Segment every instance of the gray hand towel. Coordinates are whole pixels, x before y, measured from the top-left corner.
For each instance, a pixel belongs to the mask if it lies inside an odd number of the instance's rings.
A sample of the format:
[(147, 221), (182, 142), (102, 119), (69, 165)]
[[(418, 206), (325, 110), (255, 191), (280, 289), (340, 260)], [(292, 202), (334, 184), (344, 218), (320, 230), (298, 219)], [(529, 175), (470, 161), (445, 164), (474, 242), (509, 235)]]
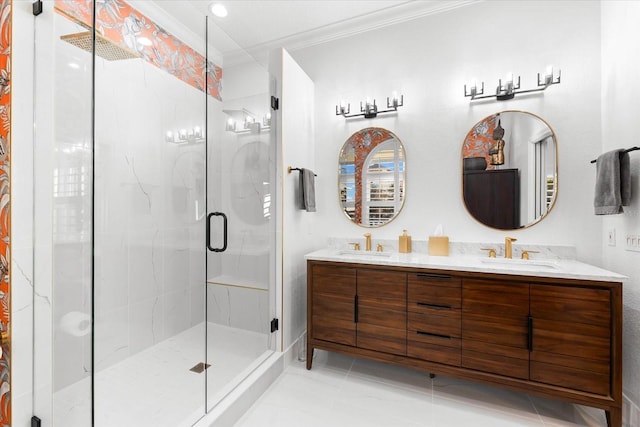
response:
[(306, 209), (307, 212), (316, 212), (315, 195), (315, 176), (314, 172), (308, 169), (302, 168), (299, 175), (299, 184), (300, 206), (301, 209)]
[(603, 215), (618, 214), (623, 212), (622, 206), (629, 206), (631, 195), (630, 162), (628, 153), (621, 149), (610, 151), (599, 156), (596, 162), (596, 182), (594, 202), (595, 215)]

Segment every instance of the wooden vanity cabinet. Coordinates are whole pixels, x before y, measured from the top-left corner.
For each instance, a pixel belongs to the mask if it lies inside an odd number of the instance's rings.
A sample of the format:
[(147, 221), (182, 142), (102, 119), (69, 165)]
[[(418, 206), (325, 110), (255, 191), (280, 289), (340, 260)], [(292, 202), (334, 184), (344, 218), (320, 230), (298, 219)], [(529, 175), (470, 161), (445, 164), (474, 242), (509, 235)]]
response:
[(532, 284), (530, 290), (531, 342), (530, 365), (530, 380), (606, 396), (613, 392), (611, 380), (611, 363), (612, 357), (611, 340), (612, 302), (609, 290)]
[(500, 280), (465, 279), (463, 283), (462, 366), (466, 368), (524, 379), (529, 379), (528, 319), (529, 309), (529, 285), (525, 283), (512, 283)]
[(383, 271), (357, 268), (355, 315), (356, 329), (356, 347), (400, 355), (406, 355), (406, 324), (407, 320), (406, 299), (406, 272)]
[(307, 311), (313, 316), (308, 323), (313, 326), (313, 336), (317, 339), (352, 346), (356, 345), (355, 313), (356, 275), (356, 269), (351, 267), (320, 265), (314, 265), (311, 275), (314, 279), (309, 294), (313, 296)]
[(462, 366), (467, 368), (604, 395), (610, 393), (611, 327), (611, 303), (610, 292), (606, 290), (516, 282), (501, 283), (495, 280), (465, 279), (463, 286), (463, 329)]
[(318, 264), (310, 268), (312, 283), (308, 292), (310, 296), (308, 314), (310, 318), (308, 332), (314, 339), (353, 347), (402, 355), (406, 355), (406, 273)]
[(407, 304), (408, 320), (406, 330), (408, 356), (455, 366), (460, 366), (461, 330), (461, 279), (450, 275), (422, 273), (408, 273), (408, 289)]
[(622, 284), (617, 282), (588, 281), (390, 266), (308, 260), (307, 369), (311, 369), (314, 349), (322, 349), (413, 368), (434, 374), (440, 374), (563, 400), (605, 410), (609, 427), (622, 427)]

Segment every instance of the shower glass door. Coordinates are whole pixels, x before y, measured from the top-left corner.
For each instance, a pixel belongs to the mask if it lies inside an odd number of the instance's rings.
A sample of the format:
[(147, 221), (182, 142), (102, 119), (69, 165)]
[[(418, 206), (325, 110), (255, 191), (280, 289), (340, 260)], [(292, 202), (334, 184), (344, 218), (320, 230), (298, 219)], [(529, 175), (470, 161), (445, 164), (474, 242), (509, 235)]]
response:
[[(33, 384), (34, 414), (47, 426), (90, 426), (92, 418), (92, 345), (94, 336), (92, 330), (93, 273), (92, 164), (93, 140), (92, 84), (93, 72), (91, 53), (78, 46), (89, 40), (89, 50), (91, 45), (90, 32), (75, 20), (69, 18), (60, 7), (62, 2), (43, 2), (43, 12), (35, 18), (34, 44), (34, 220), (35, 275), (34, 286), (34, 345)], [(85, 12), (92, 15), (92, 4), (87, 2)]]
[(38, 212), (49, 212), (50, 219), (44, 218), (51, 228), (51, 289), (36, 290), (36, 295), (52, 296), (50, 305), (36, 312), (35, 334), (38, 345), (34, 373), (36, 413), (47, 426), (82, 427), (142, 426), (169, 427), (192, 425), (206, 413), (206, 262), (205, 239), (206, 197), (206, 80), (205, 15), (199, 14), (200, 30), (181, 25), (152, 1), (44, 1), (44, 12), (36, 18), (36, 98), (38, 145), (53, 152), (38, 159), (37, 176), (43, 189), (51, 188), (53, 193), (37, 198)]
[[(208, 55), (211, 67), (208, 80), (209, 91), (219, 94), (207, 98), (208, 135), (207, 216), (207, 324), (208, 332), (207, 364), (207, 409), (211, 409), (274, 351), (278, 334), (270, 328), (275, 315), (275, 204), (273, 195), (275, 178), (275, 121), (271, 122), (270, 90), (273, 84), (265, 67), (236, 44), (220, 27), (216, 18), (208, 17), (207, 22)], [(218, 75), (223, 75), (224, 86), (219, 85)]]
[[(107, 41), (95, 44), (95, 98), (94, 249), (95, 253), (94, 298), (94, 410), (96, 427), (141, 426), (170, 427), (191, 425), (205, 414), (206, 355), (205, 284), (206, 259), (204, 230), (206, 214), (206, 97), (205, 73), (207, 68), (205, 41), (205, 16), (194, 17), (201, 25), (189, 29), (167, 16), (156, 2), (140, 1), (96, 2), (96, 28)], [(165, 7), (184, 2), (163, 1)]]
[(275, 218), (272, 194), (275, 177), (275, 130), (270, 118), (270, 90), (273, 84), (265, 68), (233, 42), (207, 15), (207, 3), (199, 1), (109, 1), (57, 0), (43, 3), (44, 12), (36, 18), (35, 70), (36, 188), (36, 248), (42, 272), (34, 286), (35, 313), (34, 318), (34, 407), (43, 425), (57, 427), (170, 427), (194, 425), (274, 351), (276, 340), (271, 321), (275, 316)]

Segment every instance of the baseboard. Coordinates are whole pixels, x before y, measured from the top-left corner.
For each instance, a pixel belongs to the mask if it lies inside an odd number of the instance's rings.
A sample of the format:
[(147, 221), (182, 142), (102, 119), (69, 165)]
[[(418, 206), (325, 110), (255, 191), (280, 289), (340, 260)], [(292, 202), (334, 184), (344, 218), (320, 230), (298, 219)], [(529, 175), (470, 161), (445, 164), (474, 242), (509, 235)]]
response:
[(306, 357), (306, 330), (285, 350), (285, 370), (293, 361), (304, 361)]
[(623, 393), (623, 427), (640, 427), (640, 408), (625, 395)]

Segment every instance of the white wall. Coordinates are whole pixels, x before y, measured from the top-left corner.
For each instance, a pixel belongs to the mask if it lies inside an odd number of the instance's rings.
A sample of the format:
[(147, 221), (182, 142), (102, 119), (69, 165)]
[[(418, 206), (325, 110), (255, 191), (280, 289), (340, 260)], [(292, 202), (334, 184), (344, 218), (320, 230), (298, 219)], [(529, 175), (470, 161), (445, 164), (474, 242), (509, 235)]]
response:
[[(304, 255), (314, 250), (318, 244), (316, 222), (317, 212), (309, 212), (299, 209), (297, 200), (299, 181), (299, 172), (287, 173), (287, 167), (315, 169), (316, 165), (313, 148), (315, 144), (314, 121), (314, 84), (304, 71), (293, 59), (285, 49), (275, 51), (270, 54), (270, 72), (278, 78), (278, 96), (280, 100), (279, 123), (281, 123), (279, 138), (280, 143), (277, 169), (280, 175), (281, 204), (278, 210), (282, 260), (280, 276), (276, 283), (281, 283), (282, 343), (281, 350), (286, 350), (306, 330), (306, 265)], [(331, 180), (330, 174), (318, 174), (316, 181), (316, 190), (320, 182)]]
[[(635, 125), (640, 107), (639, 59), (640, 31), (635, 23), (640, 16), (640, 3), (617, 1), (595, 2), (581, 1), (530, 2), (489, 1), (291, 53), (313, 80), (316, 87), (316, 171), (327, 178), (318, 183), (318, 236), (361, 236), (366, 230), (347, 222), (337, 204), (337, 157), (343, 143), (355, 130), (370, 126), (387, 127), (403, 141), (407, 154), (407, 196), (404, 209), (392, 223), (372, 231), (373, 238), (396, 238), (405, 227), (415, 239), (424, 239), (441, 222), (452, 241), (502, 242), (506, 234), (517, 236), (519, 244), (574, 244), (579, 259), (630, 276), (624, 287), (624, 393), (637, 407), (640, 403), (640, 292), (635, 288), (640, 278), (639, 253), (624, 251), (625, 234), (640, 234), (640, 200), (637, 196), (623, 215), (600, 218), (593, 214), (594, 165), (589, 162), (604, 150), (638, 145)], [(460, 153), (462, 142), (470, 127), (485, 116), (506, 109), (531, 111), (548, 121), (558, 138), (559, 194), (555, 208), (545, 220), (531, 228), (507, 233), (487, 228), (473, 220), (466, 211), (461, 198)], [(551, 64), (562, 70), (562, 83), (538, 95), (522, 96), (506, 102), (493, 101), (470, 103), (463, 95), (463, 85), (474, 79), (485, 82), (485, 94), (509, 71), (522, 76), (522, 88), (534, 87), (537, 74)], [(405, 95), (405, 106), (396, 114), (370, 120), (335, 117), (335, 105), (342, 99), (350, 100), (352, 108), (367, 96), (374, 96), (381, 105), (394, 89)], [(640, 159), (632, 153), (632, 194), (639, 194)], [(617, 247), (608, 247), (605, 235), (610, 228), (617, 231)]]
[[(601, 135), (603, 151), (638, 146), (637, 124), (640, 107), (640, 82), (637, 77), (640, 73), (640, 59), (637, 54), (640, 49), (640, 29), (637, 24), (640, 14), (640, 3), (624, 1), (605, 1), (601, 3), (602, 13), (602, 74), (603, 78), (602, 95), (602, 131)], [(636, 406), (636, 420), (640, 423), (640, 356), (640, 290), (638, 286), (640, 279), (640, 252), (625, 251), (626, 234), (640, 234), (640, 187), (638, 183), (640, 172), (640, 158), (637, 153), (630, 153), (632, 184), (632, 205), (624, 208), (624, 214), (603, 217), (602, 243), (604, 264), (606, 268), (625, 274), (630, 278), (625, 284), (623, 293), (624, 315), (623, 339), (624, 349), (623, 355), (624, 391), (627, 396)], [(609, 246), (607, 236), (608, 230), (616, 230), (616, 247)]]
[[(506, 234), (519, 238), (518, 244), (536, 243), (576, 245), (580, 260), (600, 263), (600, 222), (591, 212), (594, 170), (589, 161), (600, 152), (600, 93), (599, 4), (595, 2), (560, 1), (540, 3), (528, 1), (507, 2), (488, 1), (293, 52), (293, 56), (314, 81), (316, 88), (316, 167), (319, 175), (317, 228), (321, 235), (360, 238), (366, 230), (346, 221), (337, 204), (337, 157), (343, 143), (355, 130), (370, 126), (385, 127), (395, 133), (404, 144), (407, 156), (406, 203), (399, 216), (387, 226), (371, 230), (373, 238), (396, 238), (406, 227), (414, 239), (423, 240), (441, 223), (452, 241), (503, 242)], [(559, 195), (555, 208), (543, 222), (531, 228), (507, 233), (484, 227), (469, 216), (462, 202), (460, 152), (465, 135), (476, 122), (488, 115), (505, 109), (526, 110), (545, 118), (557, 133), (559, 150)], [(510, 101), (469, 102), (463, 95), (463, 85), (474, 78), (485, 83), (486, 93), (509, 71), (522, 76), (522, 89), (535, 86), (537, 73), (543, 72), (549, 63), (562, 70), (562, 84), (551, 87), (543, 94), (517, 97)], [(375, 119), (345, 119), (335, 115), (335, 105), (342, 99), (350, 100), (352, 109), (369, 95), (382, 105), (394, 90), (404, 94), (404, 104), (395, 115), (382, 115)]]

